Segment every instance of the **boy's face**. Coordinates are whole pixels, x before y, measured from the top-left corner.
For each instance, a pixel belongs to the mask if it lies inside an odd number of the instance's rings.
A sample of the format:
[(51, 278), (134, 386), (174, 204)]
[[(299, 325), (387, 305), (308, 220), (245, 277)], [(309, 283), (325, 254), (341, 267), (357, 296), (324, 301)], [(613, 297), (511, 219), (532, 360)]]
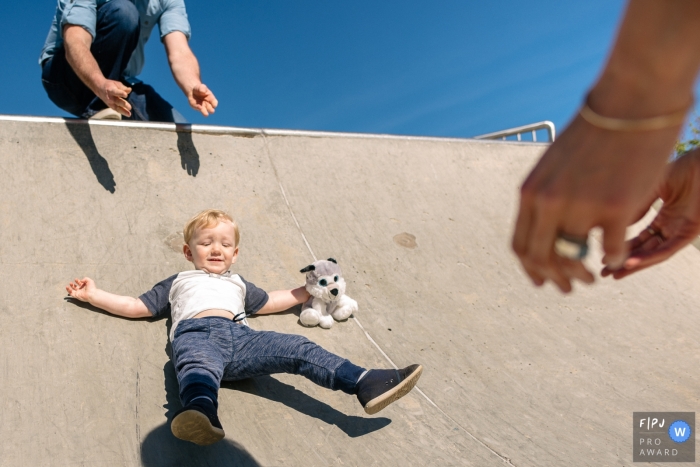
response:
[(204, 227), (195, 231), (189, 243), (184, 245), (183, 251), (187, 260), (192, 262), (197, 270), (202, 270), (210, 273), (221, 274), (227, 272), (231, 266), (236, 261), (238, 253), (238, 249), (235, 243), (235, 233), (233, 224), (227, 221), (222, 221), (217, 224)]

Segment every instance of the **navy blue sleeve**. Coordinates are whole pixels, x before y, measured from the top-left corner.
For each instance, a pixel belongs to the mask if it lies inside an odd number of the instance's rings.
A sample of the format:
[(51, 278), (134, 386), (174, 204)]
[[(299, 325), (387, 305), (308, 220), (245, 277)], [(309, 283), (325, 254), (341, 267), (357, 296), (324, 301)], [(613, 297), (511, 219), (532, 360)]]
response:
[(244, 310), (248, 316), (257, 313), (268, 301), (269, 298), (268, 293), (252, 284), (239, 275), (241, 279), (246, 286), (246, 293), (244, 306)]
[(176, 274), (158, 283), (151, 289), (138, 297), (146, 306), (148, 310), (152, 313), (154, 317), (159, 317), (170, 312), (169, 294), (173, 283), (178, 274)]

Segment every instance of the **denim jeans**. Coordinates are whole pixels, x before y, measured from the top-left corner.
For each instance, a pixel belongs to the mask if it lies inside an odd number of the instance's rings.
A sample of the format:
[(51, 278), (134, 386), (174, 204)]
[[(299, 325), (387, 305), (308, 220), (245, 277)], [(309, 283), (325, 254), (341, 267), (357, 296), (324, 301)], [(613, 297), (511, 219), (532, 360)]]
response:
[[(138, 11), (131, 0), (112, 0), (97, 9), (96, 36), (93, 41), (90, 50), (105, 78), (123, 82), (122, 75), (138, 42), (140, 31), (140, 20)], [(90, 90), (80, 79), (67, 61), (65, 49), (62, 44), (54, 50), (54, 55), (42, 63), (42, 83), (50, 99), (60, 108), (77, 117), (88, 118), (106, 107), (105, 103)], [(132, 87), (132, 91), (127, 99), (132, 106), (132, 117), (123, 117), (132, 120), (157, 121), (186, 123), (185, 118), (166, 101), (150, 86), (140, 83), (132, 86), (124, 81), (125, 85)]]
[(364, 369), (324, 349), (300, 335), (284, 334), (268, 331), (257, 331), (222, 317), (184, 319), (178, 324), (172, 344), (173, 361), (179, 382), (181, 403), (185, 405), (195, 397), (202, 394), (199, 390), (193, 392), (188, 387), (196, 388), (207, 387), (212, 391), (204, 394), (211, 398), (216, 396), (222, 380), (233, 381), (253, 377), (281, 373), (298, 374), (325, 388), (355, 394), (357, 381)]

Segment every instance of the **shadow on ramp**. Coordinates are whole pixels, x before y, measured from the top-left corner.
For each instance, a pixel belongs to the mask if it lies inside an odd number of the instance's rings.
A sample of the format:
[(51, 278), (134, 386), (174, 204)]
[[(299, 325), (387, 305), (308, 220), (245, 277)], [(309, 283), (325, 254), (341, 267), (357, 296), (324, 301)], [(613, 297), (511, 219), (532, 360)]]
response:
[[(391, 420), (383, 417), (366, 418), (346, 415), (330, 406), (298, 390), (292, 386), (281, 382), (270, 376), (262, 376), (235, 382), (222, 381), (221, 390), (233, 390), (255, 395), (282, 404), (303, 414), (320, 420), (330, 425), (335, 425), (349, 437), (356, 438), (377, 431), (391, 424)], [(166, 416), (169, 421), (182, 406), (179, 399), (179, 387), (175, 370), (172, 361), (168, 361), (163, 368), (166, 397)], [(166, 423), (166, 435), (173, 441), (180, 442), (170, 433), (169, 424)], [(165, 350), (169, 357), (173, 354), (169, 341)]]
[(111, 193), (115, 193), (116, 185), (113, 173), (111, 171), (108, 163), (100, 154), (93, 139), (90, 126), (82, 122), (74, 122), (66, 121), (66, 127), (73, 138), (83, 151), (88, 160), (92, 170), (100, 184), (103, 188)]
[[(168, 421), (151, 431), (144, 439), (141, 445), (141, 458), (144, 466), (155, 467), (179, 465), (188, 466), (226, 466), (251, 467), (261, 465), (241, 445), (229, 439), (225, 439), (211, 446), (199, 446), (175, 438), (170, 429), (170, 420), (176, 411), (181, 408), (177, 378), (172, 362), (168, 360), (163, 369), (166, 394), (166, 416)], [(268, 375), (257, 378), (233, 382), (222, 382), (222, 389), (241, 391), (281, 403), (299, 412), (336, 426), (351, 438), (356, 438), (381, 429), (389, 425), (392, 421), (387, 418), (366, 418), (346, 415), (287, 384), (280, 382)], [(171, 347), (169, 342), (164, 350), (171, 356)]]
[(316, 418), (330, 425), (335, 425), (351, 438), (359, 437), (381, 429), (391, 424), (391, 420), (387, 418), (366, 418), (346, 415), (326, 404), (298, 390), (292, 386), (281, 382), (270, 376), (262, 376), (254, 379), (232, 382), (222, 382), (222, 388), (241, 391), (259, 396), (284, 405), (308, 416)]
[(169, 421), (149, 433), (142, 442), (141, 449), (141, 456), (142, 464), (147, 467), (194, 466), (253, 467), (261, 465), (244, 448), (229, 439), (225, 439), (211, 446), (200, 446), (175, 438), (170, 431)]
[(193, 142), (191, 129), (189, 125), (177, 125), (177, 147), (180, 155), (182, 168), (187, 171), (188, 175), (196, 177), (199, 171), (200, 165), (200, 158), (197, 150)]
[[(172, 362), (168, 361), (163, 368), (166, 397), (166, 413), (167, 421), (150, 432), (143, 440), (141, 446), (141, 456), (142, 464), (147, 467), (184, 466), (194, 466), (253, 467), (261, 465), (241, 445), (229, 439), (225, 439), (211, 446), (198, 446), (192, 443), (180, 440), (174, 437), (170, 429), (170, 421), (177, 410), (181, 409), (177, 378)], [(167, 354), (171, 356), (171, 347), (168, 341), (165, 350)]]

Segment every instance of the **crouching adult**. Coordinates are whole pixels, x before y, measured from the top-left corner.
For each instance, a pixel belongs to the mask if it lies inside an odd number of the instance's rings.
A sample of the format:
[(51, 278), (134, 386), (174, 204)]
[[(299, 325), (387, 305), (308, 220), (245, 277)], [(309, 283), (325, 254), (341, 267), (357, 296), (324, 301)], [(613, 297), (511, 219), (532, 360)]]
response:
[(185, 118), (151, 87), (138, 79), (145, 63), (144, 48), (155, 25), (159, 26), (161, 40), (164, 45), (173, 76), (187, 98), (191, 107), (207, 116), (215, 111), (218, 103), (213, 93), (201, 82), (199, 64), (189, 46), (190, 26), (183, 0), (58, 0), (55, 15), (39, 61), (42, 68), (42, 83), (49, 97), (58, 107), (75, 116), (85, 118), (120, 119), (185, 123)]

